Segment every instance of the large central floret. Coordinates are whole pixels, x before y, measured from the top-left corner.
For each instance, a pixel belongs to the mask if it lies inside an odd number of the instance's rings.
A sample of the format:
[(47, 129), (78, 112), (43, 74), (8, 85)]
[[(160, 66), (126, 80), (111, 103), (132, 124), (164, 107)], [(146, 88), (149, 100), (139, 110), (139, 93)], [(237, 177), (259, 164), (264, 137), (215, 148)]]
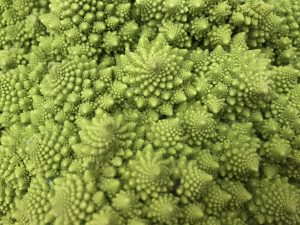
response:
[(183, 87), (186, 87), (186, 83), (191, 76), (190, 70), (192, 63), (187, 58), (187, 50), (170, 47), (162, 36), (160, 35), (152, 42), (146, 39), (141, 39), (135, 52), (130, 52), (120, 57), (120, 61), (118, 65), (122, 71), (122, 81), (126, 83), (129, 87), (127, 92), (127, 96), (135, 101), (138, 107), (142, 107), (147, 105), (153, 108), (163, 104), (168, 101), (168, 104), (175, 104), (187, 100), (187, 94)]

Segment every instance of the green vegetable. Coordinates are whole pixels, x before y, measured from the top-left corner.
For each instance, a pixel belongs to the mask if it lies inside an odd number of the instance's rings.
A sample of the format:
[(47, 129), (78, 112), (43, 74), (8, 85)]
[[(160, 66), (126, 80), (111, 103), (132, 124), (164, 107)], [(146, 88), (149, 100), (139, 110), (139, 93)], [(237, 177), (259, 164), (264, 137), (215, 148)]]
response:
[(300, 225), (300, 0), (0, 0), (0, 224), (7, 225), (234, 225)]

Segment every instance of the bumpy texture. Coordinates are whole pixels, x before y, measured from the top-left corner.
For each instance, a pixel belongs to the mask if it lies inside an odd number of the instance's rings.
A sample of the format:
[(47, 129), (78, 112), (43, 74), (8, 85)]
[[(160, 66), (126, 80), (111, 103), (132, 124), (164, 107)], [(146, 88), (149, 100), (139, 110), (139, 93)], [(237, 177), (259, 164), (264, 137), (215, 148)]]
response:
[(300, 225), (300, 0), (0, 0), (0, 224), (7, 225), (234, 225)]

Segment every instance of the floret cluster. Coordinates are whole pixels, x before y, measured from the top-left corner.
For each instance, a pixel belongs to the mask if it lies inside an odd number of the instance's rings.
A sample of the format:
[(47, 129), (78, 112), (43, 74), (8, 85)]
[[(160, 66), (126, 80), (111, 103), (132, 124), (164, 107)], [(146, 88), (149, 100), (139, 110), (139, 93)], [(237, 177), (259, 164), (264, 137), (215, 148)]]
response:
[(261, 225), (300, 225), (300, 0), (0, 0), (0, 225)]

